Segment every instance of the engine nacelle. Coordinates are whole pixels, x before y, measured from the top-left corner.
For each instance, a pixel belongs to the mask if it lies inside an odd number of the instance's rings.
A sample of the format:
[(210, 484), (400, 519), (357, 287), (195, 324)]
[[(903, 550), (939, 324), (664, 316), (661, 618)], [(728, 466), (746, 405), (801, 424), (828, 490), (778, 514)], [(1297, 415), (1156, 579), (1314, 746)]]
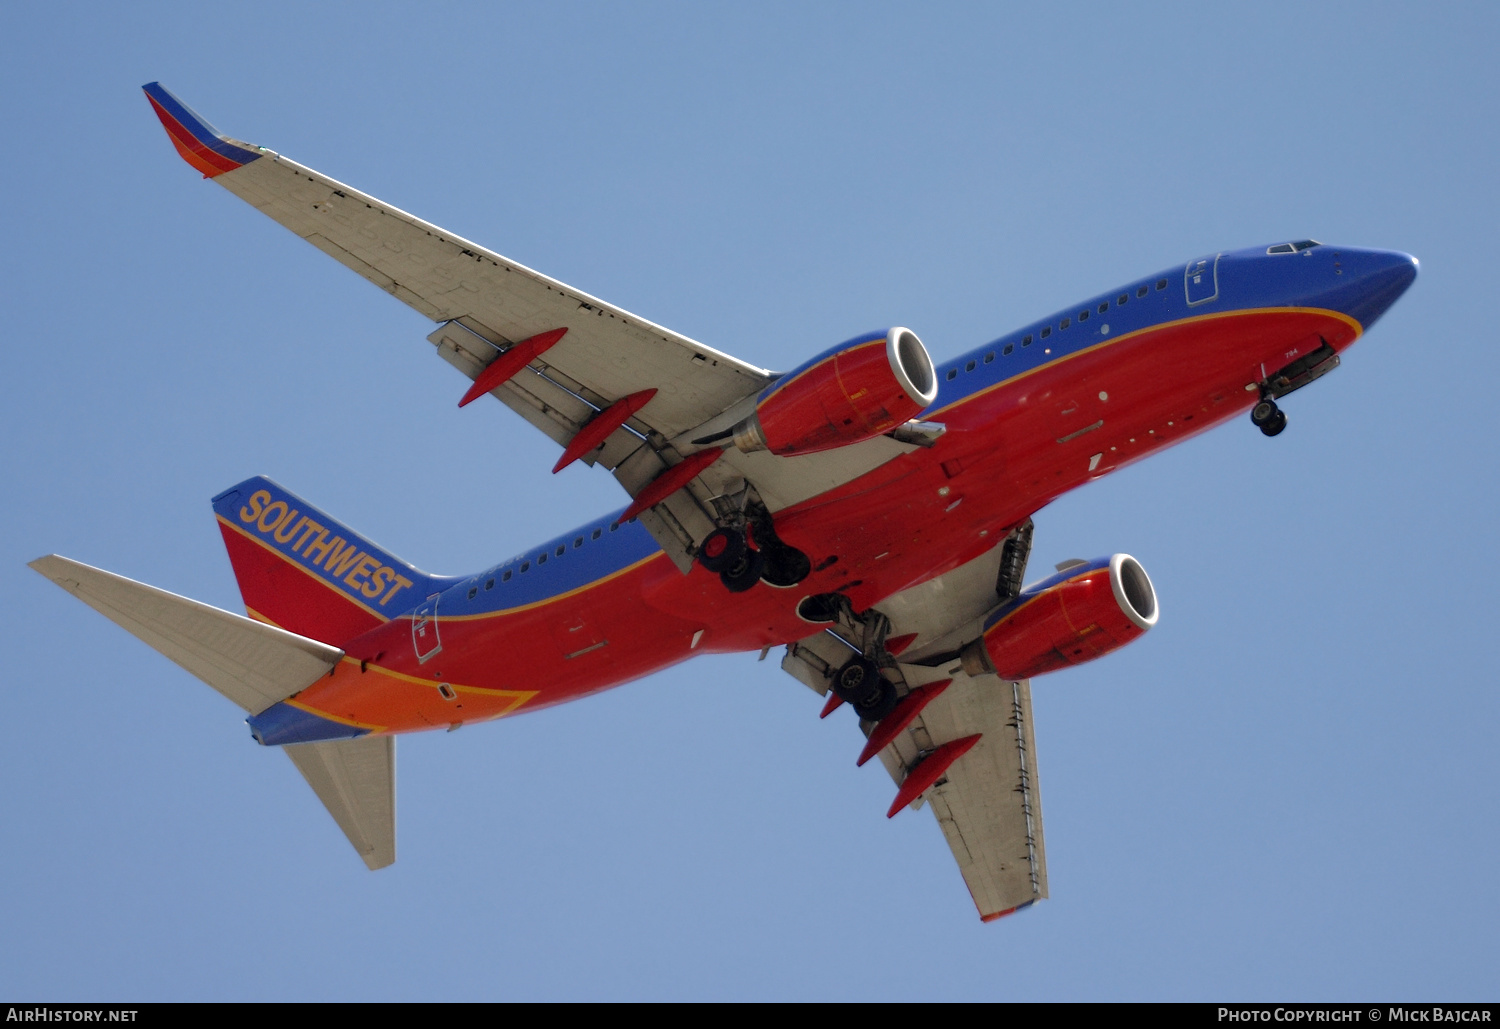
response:
[(760, 396), (754, 413), (733, 427), (733, 440), (741, 451), (767, 450), (779, 455), (805, 454), (852, 444), (892, 431), (934, 402), (937, 394), (937, 377), (932, 361), (920, 339), (907, 328), (895, 327), (887, 331), (868, 334), (834, 347), (780, 378)]
[(964, 670), (971, 675), (990, 673), (1013, 681), (1093, 660), (1136, 639), (1156, 623), (1159, 611), (1155, 591), (1143, 567), (1130, 555), (1118, 554), (1073, 566), (1026, 589), (986, 619), (983, 635), (963, 648), (961, 658)]

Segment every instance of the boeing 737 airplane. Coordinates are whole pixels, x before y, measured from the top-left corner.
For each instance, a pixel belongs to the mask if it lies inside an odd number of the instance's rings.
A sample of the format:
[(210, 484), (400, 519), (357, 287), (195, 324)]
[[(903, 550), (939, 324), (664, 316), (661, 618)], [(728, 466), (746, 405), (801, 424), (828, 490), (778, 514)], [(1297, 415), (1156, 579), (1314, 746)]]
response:
[(436, 323), (427, 341), (472, 382), (459, 405), (490, 395), (562, 447), (554, 472), (576, 462), (608, 469), (631, 499), (628, 505), (470, 576), (436, 576), (416, 569), (265, 477), (238, 482), (211, 501), (249, 617), (220, 610), (53, 554), (31, 566), (243, 707), (256, 742), (285, 749), (371, 870), (395, 861), (394, 736), (516, 715), (611, 688), (704, 653), (784, 650), (781, 667), (825, 700), (823, 715), (848, 704), (865, 738), (857, 762), (878, 758), (896, 784), (888, 816), (927, 805), (947, 839), (982, 919), (995, 920), (1048, 895), (1029, 678), (1105, 656), (1158, 622), (1158, 598), (1143, 566), (1125, 553), (1063, 564), (1042, 580), (1023, 586), (1036, 513), (1059, 495), (1243, 414), (1268, 437), (1287, 427), (1278, 400), (1324, 375), (1414, 281), (1418, 262), (1404, 253), (1292, 240), (1202, 256), (1087, 299), (940, 364), (905, 326), (862, 333), (781, 374), (750, 365), (552, 279), (273, 152), (224, 136), (155, 82), (143, 89), (179, 154), (193, 168)]

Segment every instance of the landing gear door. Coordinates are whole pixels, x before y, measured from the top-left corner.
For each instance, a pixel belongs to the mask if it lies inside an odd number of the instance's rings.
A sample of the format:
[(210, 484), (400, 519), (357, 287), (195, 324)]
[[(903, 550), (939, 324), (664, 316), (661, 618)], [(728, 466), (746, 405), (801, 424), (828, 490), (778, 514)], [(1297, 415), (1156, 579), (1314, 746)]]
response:
[(1189, 307), (1200, 305), (1217, 299), (1219, 295), (1217, 276), (1217, 268), (1219, 261), (1219, 254), (1203, 257), (1189, 262), (1185, 269), (1185, 282), (1186, 300)]
[(411, 616), (412, 635), (415, 653), (419, 663), (424, 663), (441, 650), (436, 612), (440, 594), (434, 594), (416, 608)]

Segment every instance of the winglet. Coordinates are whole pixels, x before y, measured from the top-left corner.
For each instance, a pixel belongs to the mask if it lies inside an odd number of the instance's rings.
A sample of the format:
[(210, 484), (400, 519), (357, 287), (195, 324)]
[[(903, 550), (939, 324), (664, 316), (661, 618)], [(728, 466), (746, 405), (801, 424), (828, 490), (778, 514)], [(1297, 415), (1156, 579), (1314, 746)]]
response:
[(186, 162), (209, 178), (234, 170), (259, 158), (261, 154), (221, 134), (205, 120), (157, 82), (153, 82), (141, 87), (177, 150)]

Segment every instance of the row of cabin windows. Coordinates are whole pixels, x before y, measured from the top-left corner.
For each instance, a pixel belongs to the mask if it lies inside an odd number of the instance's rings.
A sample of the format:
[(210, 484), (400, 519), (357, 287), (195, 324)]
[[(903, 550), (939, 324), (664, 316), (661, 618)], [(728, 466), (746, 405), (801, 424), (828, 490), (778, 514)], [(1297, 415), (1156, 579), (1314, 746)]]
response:
[[(1114, 302), (1115, 306), (1122, 306), (1130, 300), (1129, 291), (1119, 295)], [(1147, 285), (1138, 286), (1135, 294), (1137, 298), (1144, 298), (1152, 288)], [(1088, 308), (1078, 312), (1077, 319), (1080, 323), (1088, 320), (1092, 314)], [(1042, 327), (1038, 335), (1042, 339), (1048, 339), (1053, 331), (1051, 325)], [(1009, 356), (1014, 352), (1016, 345), (1008, 342), (1001, 351), (1002, 356)], [(1072, 323), (1072, 317), (1064, 317), (1059, 324), (1059, 331), (1068, 329)], [(964, 372), (973, 372), (980, 362), (971, 359), (964, 366)], [(1106, 313), (1111, 305), (1111, 301), (1103, 301), (1097, 307), (1097, 312), (1101, 314)], [(1156, 281), (1154, 289), (1161, 291), (1167, 288), (1168, 280), (1164, 278)], [(1030, 333), (1022, 338), (1020, 346), (1026, 347), (1031, 345), (1034, 338)], [(956, 378), (959, 369), (953, 368), (948, 370), (945, 377), (950, 381)], [(996, 354), (992, 351), (984, 356), (982, 363), (989, 364), (994, 361)]]
[[(500, 582), (507, 582), (512, 579), (517, 569), (506, 569), (501, 573)], [(569, 549), (567, 544), (559, 544), (550, 556), (561, 557)], [(605, 530), (595, 527), (588, 536), (588, 540), (597, 540), (601, 538)], [(572, 549), (579, 549), (585, 544), (585, 536), (578, 536), (572, 542)], [(546, 563), (550, 554), (544, 551), (536, 557), (535, 562), (538, 566)], [(528, 560), (521, 563), (518, 571), (523, 574), (530, 569), (532, 562)], [(492, 576), (485, 583), (484, 587), (486, 591), (493, 589), (497, 580)], [(478, 586), (469, 588), (467, 595), (468, 599), (474, 599), (479, 591)], [(610, 524), (608, 531), (613, 532), (617, 531), (621, 523)], [(630, 518), (629, 522), (635, 522), (636, 518)]]

